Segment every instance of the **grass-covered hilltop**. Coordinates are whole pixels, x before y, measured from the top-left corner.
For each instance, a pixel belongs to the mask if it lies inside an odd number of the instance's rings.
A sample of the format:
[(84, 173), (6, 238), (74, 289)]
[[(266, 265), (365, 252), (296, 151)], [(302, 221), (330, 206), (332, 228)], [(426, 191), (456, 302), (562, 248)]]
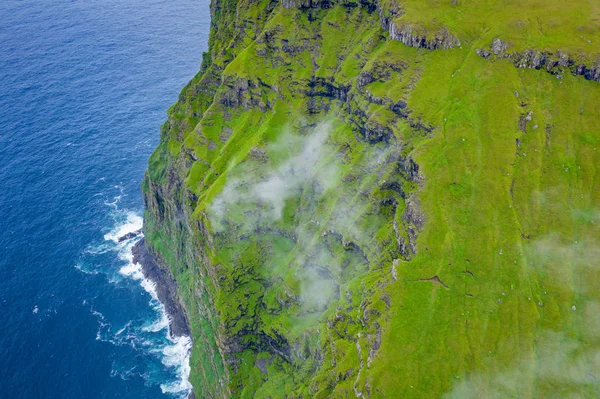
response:
[(424, 1), (212, 0), (210, 41), (199, 71), (170, 110), (144, 181), (146, 246), (174, 276), (192, 327), (191, 381), (197, 398), (497, 398), (600, 398), (600, 3), (593, 0), (452, 0)]

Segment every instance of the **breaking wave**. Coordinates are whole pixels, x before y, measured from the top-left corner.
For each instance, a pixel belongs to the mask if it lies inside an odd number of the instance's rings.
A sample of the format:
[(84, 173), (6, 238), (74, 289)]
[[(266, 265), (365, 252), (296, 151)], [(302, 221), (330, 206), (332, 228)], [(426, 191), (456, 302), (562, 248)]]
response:
[[(122, 193), (114, 201), (106, 204), (112, 208), (111, 213), (115, 225), (104, 235), (104, 241), (88, 246), (75, 266), (81, 272), (92, 275), (105, 274), (109, 282), (122, 285), (128, 281), (136, 281), (150, 297), (149, 303), (153, 316), (142, 320), (130, 320), (119, 326), (113, 325), (108, 316), (90, 307), (90, 312), (97, 318), (98, 326), (96, 339), (119, 346), (127, 346), (141, 353), (141, 357), (149, 357), (147, 369), (140, 370), (140, 365), (114, 365), (110, 376), (127, 379), (133, 376), (140, 376), (149, 384), (158, 385), (163, 393), (177, 398), (187, 398), (192, 389), (189, 379), (192, 341), (190, 337), (173, 337), (169, 328), (169, 317), (164, 306), (158, 299), (155, 283), (145, 277), (140, 264), (134, 264), (131, 249), (140, 238), (143, 219), (138, 213), (126, 210), (119, 210), (116, 206)], [(102, 256), (117, 258), (116, 267), (107, 267), (106, 263), (95, 259)], [(121, 238), (135, 232), (125, 240)], [(157, 368), (155, 360), (160, 361)]]

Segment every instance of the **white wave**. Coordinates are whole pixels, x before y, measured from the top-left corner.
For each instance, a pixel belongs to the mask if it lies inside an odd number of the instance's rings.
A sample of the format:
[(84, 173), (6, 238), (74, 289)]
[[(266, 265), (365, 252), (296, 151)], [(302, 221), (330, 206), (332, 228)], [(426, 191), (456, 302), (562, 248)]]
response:
[(124, 189), (122, 186), (118, 185), (114, 185), (111, 187), (119, 189), (120, 193), (120, 194), (114, 197), (112, 202), (106, 201), (104, 201), (104, 204), (116, 210), (118, 208), (118, 204), (124, 195)]
[(126, 323), (125, 326), (120, 329), (115, 333), (115, 337), (120, 335), (130, 326), (131, 322), (132, 321), (130, 321)]
[[(140, 281), (140, 284), (145, 291), (149, 293), (154, 301), (159, 301), (155, 283), (151, 280), (147, 279), (143, 273), (142, 268), (140, 264), (133, 263), (133, 256), (131, 253), (131, 245), (127, 245), (126, 250), (119, 252), (119, 258), (129, 262), (118, 270), (120, 274), (131, 279)], [(161, 310), (164, 312), (164, 309)]]
[(115, 249), (114, 245), (112, 242), (109, 244), (105, 243), (97, 245), (89, 245), (84, 251), (85, 254), (95, 255), (107, 253), (107, 252), (116, 250)]
[[(150, 295), (149, 305), (153, 308), (158, 318), (142, 326), (137, 326), (131, 321), (114, 333), (111, 332), (111, 323), (107, 321), (101, 313), (91, 310), (98, 319), (98, 329), (96, 339), (119, 346), (128, 345), (136, 349), (144, 348), (143, 350), (153, 353), (158, 357), (165, 367), (171, 370), (176, 376), (175, 380), (160, 384), (162, 392), (178, 398), (187, 398), (192, 389), (192, 385), (189, 381), (190, 369), (190, 360), (192, 341), (190, 337), (172, 337), (169, 317), (163, 304), (159, 301), (155, 283), (145, 277), (141, 264), (134, 264), (132, 250), (139, 238), (119, 242), (119, 238), (129, 233), (135, 232), (141, 229), (143, 224), (143, 219), (138, 213), (130, 211), (117, 209), (117, 205), (123, 194), (116, 196), (113, 202), (105, 203), (115, 209), (111, 213), (115, 221), (114, 227), (104, 235), (104, 243), (88, 246), (84, 254), (94, 256), (110, 252), (114, 252), (122, 263), (116, 274), (109, 278), (109, 282), (118, 284), (121, 280), (113, 278), (119, 276), (139, 282), (140, 286)], [(167, 345), (162, 338), (159, 343), (148, 335), (158, 333), (166, 330)], [(82, 260), (75, 267), (84, 272), (90, 272)]]
[(94, 270), (90, 270), (83, 261), (82, 261), (75, 263), (75, 268), (85, 274), (94, 275), (98, 274), (99, 272)]
[[(160, 385), (162, 392), (172, 394), (186, 398), (191, 391), (192, 386), (189, 381), (189, 377), (191, 369), (190, 364), (190, 360), (192, 341), (190, 337), (185, 336), (172, 338), (169, 326), (170, 322), (169, 317), (163, 304), (159, 301), (155, 283), (145, 277), (141, 265), (133, 263), (133, 256), (131, 250), (134, 242), (129, 242), (122, 246), (119, 252), (119, 258), (127, 263), (119, 269), (119, 274), (138, 281), (144, 290), (150, 294), (151, 298), (150, 304), (157, 312), (160, 316), (158, 320), (149, 325), (141, 329), (146, 332), (156, 332), (167, 329), (167, 338), (174, 344), (165, 346), (162, 350), (162, 357), (161, 361), (165, 366), (175, 368), (178, 380), (165, 384)], [(129, 214), (127, 228), (116, 229), (118, 233), (105, 235), (105, 239), (114, 240), (114, 236), (119, 237), (132, 231), (137, 231), (141, 226), (141, 219), (137, 225), (137, 221)]]
[(191, 369), (190, 364), (190, 358), (192, 343), (191, 337), (183, 336), (171, 339), (173, 345), (166, 346), (163, 350), (163, 356), (162, 363), (168, 367), (176, 367), (179, 380), (166, 384), (161, 384), (160, 386), (163, 393), (180, 394), (182, 398), (186, 398), (193, 388), (189, 381), (189, 377)]
[(143, 331), (152, 332), (157, 332), (169, 327), (170, 320), (162, 304), (163, 303), (159, 303), (159, 310), (160, 318), (155, 321), (151, 324), (142, 328)]
[(108, 233), (104, 235), (104, 239), (108, 241), (112, 241), (118, 244), (118, 239), (126, 234), (131, 233), (137, 231), (141, 229), (143, 225), (143, 218), (137, 214), (133, 212), (127, 212), (126, 217), (126, 222), (116, 225), (115, 228)]
[(161, 361), (165, 366), (175, 368), (178, 379), (172, 382), (160, 385), (162, 392), (186, 398), (193, 388), (189, 381), (189, 377), (191, 369), (190, 364), (190, 360), (192, 341), (190, 337), (185, 336), (172, 338), (169, 326), (170, 322), (169, 317), (163, 304), (159, 301), (155, 283), (145, 277), (141, 265), (133, 263), (133, 256), (131, 253), (132, 244), (127, 244), (119, 254), (119, 258), (129, 263), (120, 268), (119, 273), (125, 276), (139, 281), (144, 290), (150, 294), (151, 298), (150, 304), (160, 315), (159, 319), (155, 321), (151, 324), (141, 329), (146, 332), (156, 332), (167, 329), (167, 338), (174, 344), (165, 346), (162, 350), (162, 357)]
[(97, 317), (98, 321), (98, 329), (96, 335), (96, 340), (101, 341), (103, 341), (103, 334), (105, 334), (110, 331), (111, 327), (111, 323), (107, 322), (105, 319), (104, 315), (100, 312), (94, 310), (90, 310), (92, 314)]
[(144, 279), (144, 274), (143, 276), (141, 265), (140, 265), (132, 262), (125, 265), (120, 268), (119, 273), (123, 275), (124, 276), (129, 277), (135, 280), (139, 280)]
[(91, 310), (91, 312), (94, 316), (98, 317), (99, 320), (103, 320), (105, 319), (104, 315), (100, 312), (93, 310)]
[[(156, 284), (152, 281), (144, 277), (141, 282), (140, 284), (144, 289), (144, 290), (148, 292), (155, 301), (158, 301), (158, 297), (156, 289)], [(142, 274), (143, 276), (143, 271)]]
[(158, 299), (155, 283), (145, 278), (141, 266), (132, 261), (121, 268), (120, 273), (126, 276), (140, 281), (140, 285), (150, 294), (152, 298), (150, 303), (160, 315), (159, 319), (155, 321), (151, 324), (141, 329), (146, 332), (156, 332), (167, 329), (167, 338), (174, 344), (165, 346), (161, 352), (162, 357), (161, 362), (168, 367), (175, 368), (178, 379), (172, 382), (160, 385), (162, 392), (179, 396), (186, 399), (193, 387), (189, 381), (189, 377), (191, 369), (190, 364), (190, 360), (192, 341), (190, 337), (185, 336), (172, 338), (169, 326), (169, 318), (164, 306)]

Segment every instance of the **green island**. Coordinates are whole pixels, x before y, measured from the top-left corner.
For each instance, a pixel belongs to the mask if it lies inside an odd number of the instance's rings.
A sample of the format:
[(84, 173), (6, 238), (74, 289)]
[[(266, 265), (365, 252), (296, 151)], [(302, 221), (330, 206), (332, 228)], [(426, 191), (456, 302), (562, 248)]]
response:
[(588, 0), (378, 0), (212, 0), (209, 47), (196, 74), (170, 109), (143, 183), (145, 241), (149, 251), (176, 279), (180, 299), (189, 318), (193, 342), (190, 380), (197, 398), (600, 398), (600, 2)]

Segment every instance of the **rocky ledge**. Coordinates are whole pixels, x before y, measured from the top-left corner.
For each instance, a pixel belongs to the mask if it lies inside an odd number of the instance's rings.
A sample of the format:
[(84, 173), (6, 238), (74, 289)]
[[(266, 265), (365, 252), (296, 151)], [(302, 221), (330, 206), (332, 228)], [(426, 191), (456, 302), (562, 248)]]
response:
[(476, 53), (487, 60), (497, 58), (511, 60), (514, 66), (518, 68), (527, 68), (541, 70), (545, 70), (560, 79), (562, 79), (565, 73), (570, 73), (574, 76), (582, 76), (586, 79), (591, 81), (600, 82), (600, 55), (597, 60), (586, 65), (586, 61), (584, 57), (567, 54), (559, 51), (555, 53), (531, 49), (526, 50), (522, 52), (508, 52), (509, 44), (495, 37), (489, 49), (477, 49)]
[(155, 284), (155, 287), (159, 301), (164, 305), (169, 319), (170, 332), (173, 337), (187, 336), (191, 336), (188, 318), (186, 313), (178, 298), (176, 282), (168, 270), (166, 270), (159, 266), (154, 257), (148, 252), (144, 243), (143, 237), (132, 247), (133, 259), (133, 263), (141, 265), (144, 276)]

